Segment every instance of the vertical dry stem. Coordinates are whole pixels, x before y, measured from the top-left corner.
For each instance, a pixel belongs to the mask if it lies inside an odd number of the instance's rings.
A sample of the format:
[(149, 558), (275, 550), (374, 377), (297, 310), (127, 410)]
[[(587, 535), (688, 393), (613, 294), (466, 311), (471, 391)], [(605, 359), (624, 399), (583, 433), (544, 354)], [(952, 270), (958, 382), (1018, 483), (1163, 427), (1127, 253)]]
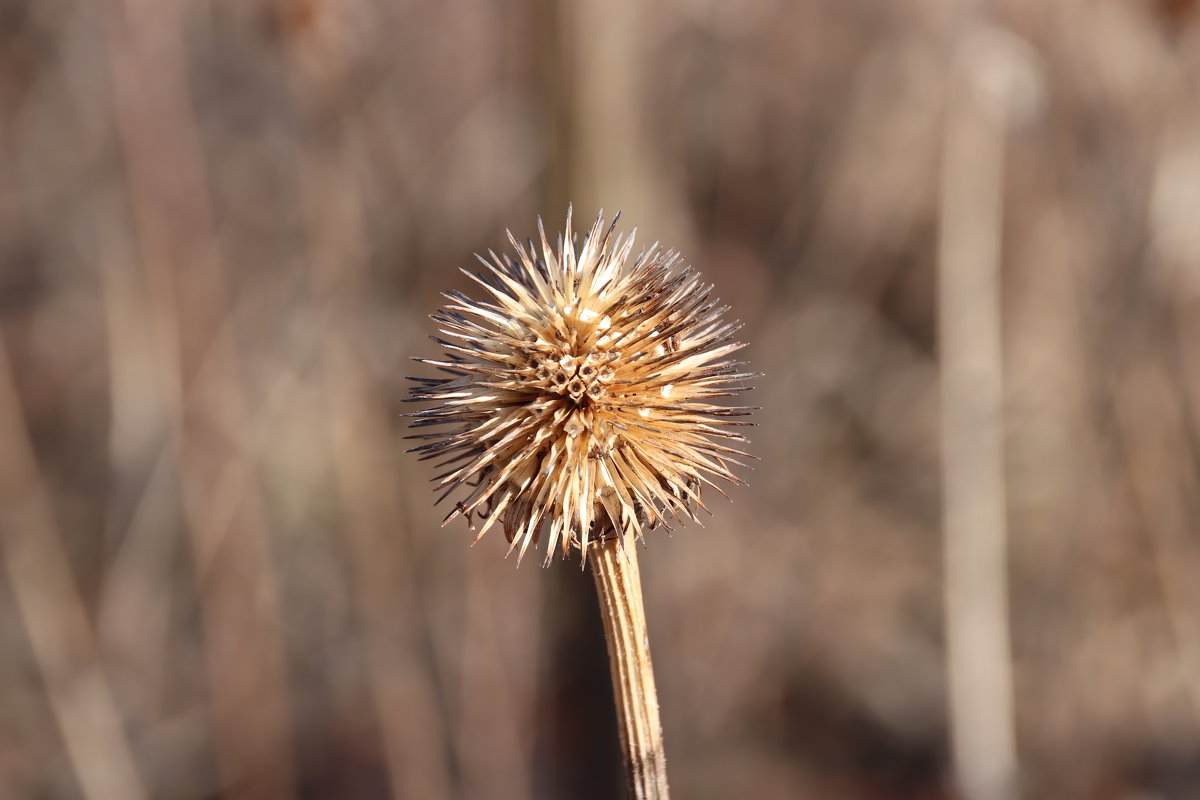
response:
[[(946, 626), (951, 734), (956, 777), (967, 800), (1006, 800), (1014, 796), (1017, 770), (1007, 588), (1006, 491), (1004, 477), (1000, 261), (1006, 113), (1005, 98), (988, 96), (986, 81), (1000, 82), (1004, 76), (964, 71), (951, 95), (943, 163), (938, 310), (941, 377)], [(980, 58), (972, 65), (975, 70), (1003, 67)], [(981, 47), (992, 42), (982, 39), (978, 51), (1001, 58)]]
[(5, 342), (0, 339), (0, 441), (5, 444), (0, 450), (0, 553), (17, 610), (25, 626), (32, 654), (42, 675), (49, 705), (60, 730), (68, 761), (79, 784), (79, 795), (87, 800), (140, 800), (147, 796), (133, 754), (132, 746), (125, 736), (120, 710), (100, 659), (84, 600), (73, 574), (65, 541), (55, 522), (55, 515), (27, 428)]
[(634, 800), (664, 800), (669, 797), (659, 709), (650, 653), (636, 549), (631, 542), (626, 547), (619, 537), (593, 544), (589, 555), (603, 618), (629, 795)]
[(319, 347), (320, 379), (328, 413), (327, 439), (332, 477), (341, 513), (340, 531), (350, 573), (352, 598), (360, 622), (367, 686), (378, 723), (382, 752), (392, 797), (450, 797), (453, 784), (440, 745), (448, 737), (432, 700), (436, 694), (420, 657), (421, 647), (409, 638), (413, 623), (395, 612), (396, 608), (415, 608), (411, 564), (399, 526), (403, 514), (392, 489), (402, 481), (382, 444), (387, 441), (387, 414), (381, 407), (356, 323), (366, 313), (359, 303), (368, 282), (364, 267), (369, 260), (365, 197), (358, 177), (367, 173), (362, 137), (355, 134), (354, 118), (329, 117), (353, 79), (352, 35), (345, 27), (347, 18), (369, 19), (368, 3), (350, 2), (317, 6), (297, 0), (277, 0), (275, 7), (285, 37), (289, 83), (294, 102), (312, 133), (298, 152), (296, 182), (303, 217), (309, 284), (318, 319), (323, 320)]
[(191, 95), (187, 36), (192, 6), (182, 0), (148, 3), (133, 0), (107, 0), (104, 17), (105, 46), (114, 106), (114, 122), (127, 174), (128, 198), (145, 285), (161, 380), (169, 399), (171, 453), (177, 456), (182, 503), (203, 628), (205, 664), (211, 700), (212, 744), (224, 796), (232, 798), (290, 798), (295, 788), (287, 662), (276, 590), (276, 565), (254, 475), (255, 466), (246, 445), (250, 416), (240, 381), (238, 348), (232, 333), (233, 317), (198, 121)]

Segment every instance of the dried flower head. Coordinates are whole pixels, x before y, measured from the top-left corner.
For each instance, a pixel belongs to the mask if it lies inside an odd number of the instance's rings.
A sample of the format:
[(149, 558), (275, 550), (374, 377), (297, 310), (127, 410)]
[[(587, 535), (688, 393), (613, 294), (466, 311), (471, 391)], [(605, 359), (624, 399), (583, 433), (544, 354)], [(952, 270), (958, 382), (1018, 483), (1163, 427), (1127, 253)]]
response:
[(547, 564), (559, 544), (565, 555), (573, 544), (586, 553), (589, 540), (616, 535), (641, 536), (644, 529), (687, 517), (695, 520), (703, 483), (720, 490), (713, 478), (739, 483), (731, 468), (744, 453), (728, 443), (746, 440), (732, 430), (751, 409), (711, 404), (710, 399), (734, 395), (751, 374), (739, 371), (744, 364), (728, 357), (744, 345), (731, 339), (741, 325), (720, 319), (725, 311), (677, 253), (652, 246), (630, 261), (635, 236), (614, 235), (616, 217), (605, 232), (602, 214), (579, 244), (572, 235), (569, 210), (565, 233), (551, 249), (540, 220), (541, 256), (530, 239), (524, 246), (509, 233), (518, 260), (491, 252), (491, 261), (479, 257), (487, 272), (470, 276), (489, 296), (483, 302), (454, 291), (443, 294), (451, 302), (433, 316), (445, 338), (433, 337), (445, 350), (444, 359), (414, 359), (436, 367), (450, 377), (416, 379), (410, 400), (435, 402), (436, 406), (412, 414), (414, 427), (451, 426), (441, 431), (415, 434), (423, 458), (444, 458), (435, 490), (464, 494), (442, 524), (460, 516), (483, 519), (476, 541), (497, 520), (520, 555), (548, 529)]

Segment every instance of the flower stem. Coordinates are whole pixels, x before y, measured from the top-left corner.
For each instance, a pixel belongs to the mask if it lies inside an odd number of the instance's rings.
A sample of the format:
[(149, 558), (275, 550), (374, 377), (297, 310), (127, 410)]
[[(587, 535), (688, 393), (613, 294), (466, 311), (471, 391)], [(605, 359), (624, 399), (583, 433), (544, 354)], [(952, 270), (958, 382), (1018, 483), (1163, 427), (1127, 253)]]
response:
[(631, 800), (667, 800), (669, 796), (658, 702), (650, 654), (636, 549), (631, 541), (624, 545), (620, 536), (592, 544), (589, 558), (600, 604), (606, 638), (628, 789)]

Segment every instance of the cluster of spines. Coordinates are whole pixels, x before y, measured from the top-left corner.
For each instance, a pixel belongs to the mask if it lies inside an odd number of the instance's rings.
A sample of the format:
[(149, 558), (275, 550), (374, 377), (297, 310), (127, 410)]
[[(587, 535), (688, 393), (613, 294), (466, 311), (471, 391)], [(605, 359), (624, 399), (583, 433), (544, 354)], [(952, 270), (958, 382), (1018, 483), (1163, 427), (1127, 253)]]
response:
[(445, 472), (433, 478), (442, 500), (459, 490), (467, 490), (442, 523), (459, 516), (483, 518), (480, 536), (498, 519), (521, 556), (548, 523), (547, 562), (558, 544), (565, 554), (573, 542), (586, 554), (589, 537), (633, 534), (685, 517), (697, 521), (701, 483), (722, 491), (712, 478), (739, 483), (731, 468), (746, 453), (721, 441), (745, 442), (734, 430), (751, 408), (714, 405), (706, 400), (736, 394), (754, 373), (740, 371), (744, 364), (727, 358), (744, 344), (732, 340), (740, 325), (720, 319), (727, 309), (710, 300), (713, 287), (703, 285), (676, 253), (651, 246), (627, 266), (635, 235), (614, 237), (616, 217), (604, 234), (602, 214), (577, 247), (568, 214), (566, 232), (551, 249), (540, 219), (541, 257), (531, 239), (524, 244), (508, 233), (518, 260), (489, 251), (484, 274), (465, 273), (489, 294), (489, 301), (476, 301), (459, 292), (443, 293), (449, 303), (432, 317), (439, 325), (444, 359), (414, 359), (450, 375), (446, 378), (414, 378), (411, 400), (438, 404), (412, 414), (414, 428), (451, 425), (455, 429), (411, 436), (426, 441), (414, 448), (424, 459), (441, 457)]

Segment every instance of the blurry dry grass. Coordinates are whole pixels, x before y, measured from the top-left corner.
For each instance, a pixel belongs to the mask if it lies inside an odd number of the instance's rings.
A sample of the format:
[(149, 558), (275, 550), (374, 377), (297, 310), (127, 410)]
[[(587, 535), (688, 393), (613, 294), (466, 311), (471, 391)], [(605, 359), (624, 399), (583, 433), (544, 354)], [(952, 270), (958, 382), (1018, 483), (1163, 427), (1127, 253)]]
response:
[[(0, 654), (0, 798), (398, 797), (447, 798), (610, 797), (620, 782), (602, 645), (587, 578), (569, 569), (513, 569), (497, 539), (470, 550), (464, 529), (438, 531), (421, 466), (401, 457), (399, 397), (437, 294), (480, 251), (574, 198), (581, 218), (622, 207), (642, 230), (680, 247), (749, 324), (750, 360), (769, 375), (758, 389), (760, 471), (708, 527), (654, 539), (642, 560), (673, 782), (680, 798), (941, 797), (949, 795), (942, 612), (935, 278), (941, 154), (956, 12), (950, 2), (703, 2), (593, 4), (275, 0), (0, 0)], [(1022, 41), (1024, 88), (1007, 137), (1002, 248), (1006, 467), (1016, 734), (1026, 797), (1200, 797), (1200, 105), (1200, 27), (1190, 2), (1001, 0), (991, 19)]]

